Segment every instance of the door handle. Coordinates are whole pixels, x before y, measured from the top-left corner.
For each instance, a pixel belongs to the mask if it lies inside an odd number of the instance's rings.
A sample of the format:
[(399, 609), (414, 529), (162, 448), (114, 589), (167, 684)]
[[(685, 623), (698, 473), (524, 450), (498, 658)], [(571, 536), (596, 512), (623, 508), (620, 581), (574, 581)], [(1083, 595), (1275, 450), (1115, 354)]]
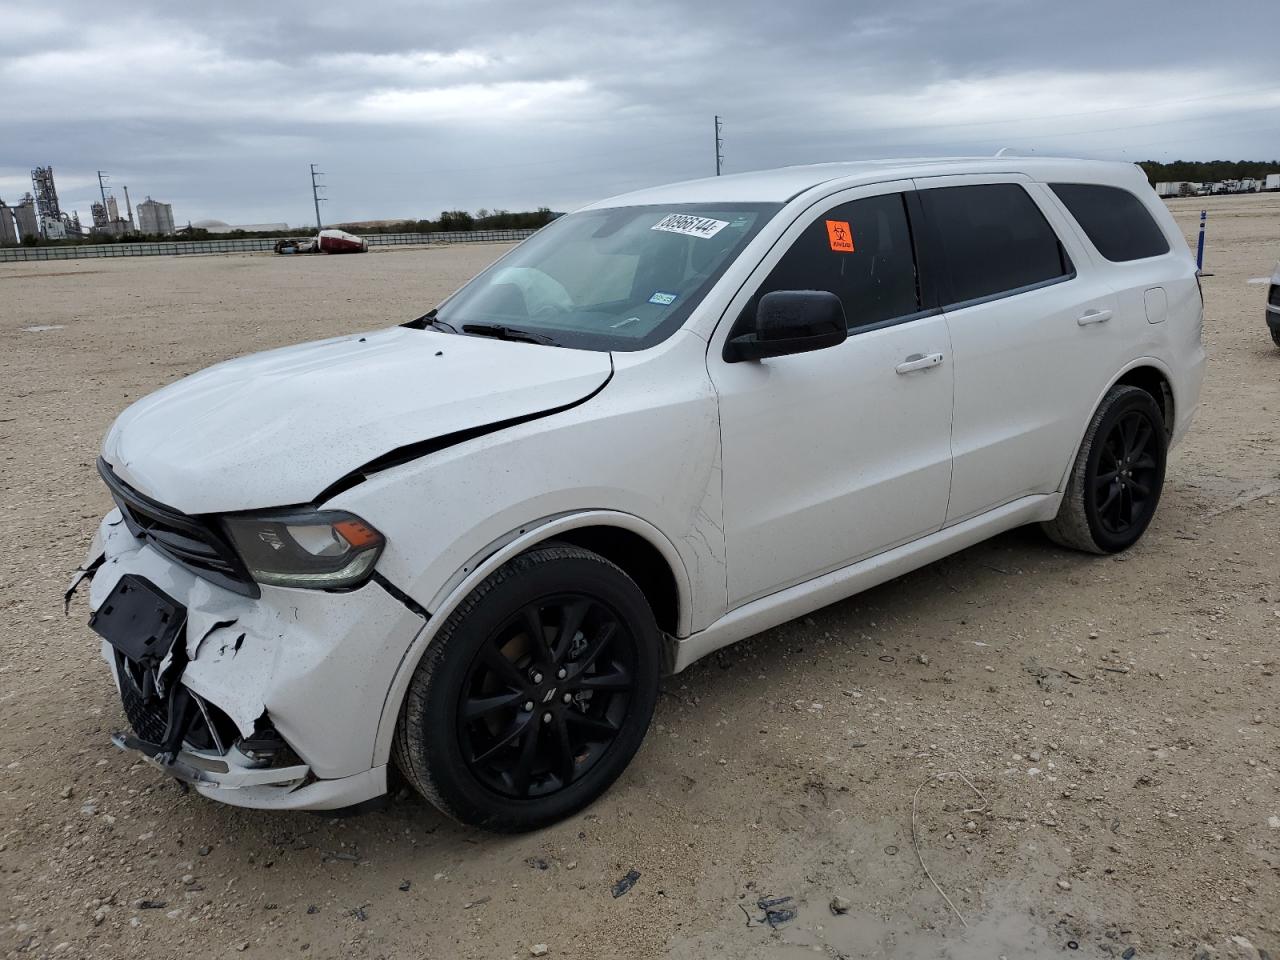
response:
[(1087, 311), (1077, 319), (1078, 325), (1083, 326), (1105, 322), (1112, 318), (1112, 311), (1109, 309), (1098, 310), (1092, 309)]
[(912, 354), (902, 362), (896, 365), (895, 370), (899, 375), (932, 368), (942, 363), (944, 359), (943, 353), (935, 353), (931, 354)]

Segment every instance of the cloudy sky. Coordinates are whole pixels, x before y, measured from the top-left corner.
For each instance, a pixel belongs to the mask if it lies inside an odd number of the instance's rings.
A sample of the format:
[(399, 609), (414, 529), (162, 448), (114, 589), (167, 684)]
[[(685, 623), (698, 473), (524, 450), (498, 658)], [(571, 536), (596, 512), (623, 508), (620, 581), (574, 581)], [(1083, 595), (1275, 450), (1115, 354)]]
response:
[(101, 168), (137, 202), (147, 195), (172, 203), (178, 222), (214, 217), (234, 223), (313, 220), (307, 164), (317, 162), (327, 185), (326, 221), (437, 215), (443, 208), (565, 209), (625, 190), (714, 172), (712, 115), (723, 115), (726, 173), (794, 163), (902, 155), (990, 154), (1005, 146), (1027, 151), (1131, 159), (1268, 159), (1280, 156), (1280, 69), (1275, 0), (1225, 0), (1215, 3), (1061, 0), (649, 0), (632, 4), (562, 0), (383, 0), (174, 3), (169, 0), (0, 2), (0, 197), (13, 203), (30, 187), (30, 167), (52, 163), (63, 203), (87, 220)]

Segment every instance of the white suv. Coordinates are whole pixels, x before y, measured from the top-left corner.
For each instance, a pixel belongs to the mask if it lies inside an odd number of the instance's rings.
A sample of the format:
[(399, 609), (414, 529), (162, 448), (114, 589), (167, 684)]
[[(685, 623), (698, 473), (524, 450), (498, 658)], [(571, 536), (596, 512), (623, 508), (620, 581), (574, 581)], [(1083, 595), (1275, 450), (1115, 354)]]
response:
[(662, 677), (721, 647), (1022, 524), (1040, 522), (1058, 543), (1100, 553), (1125, 550), (1144, 533), (1160, 497), (1168, 447), (1189, 427), (1204, 369), (1197, 271), (1177, 227), (1136, 166), (1100, 162), (1012, 158), (888, 161), (799, 167), (677, 184), (596, 203), (546, 226), (425, 316), (391, 329), (273, 351), (221, 364), (156, 392), (122, 413), (106, 437), (98, 467), (118, 506), (104, 520), (77, 581), (91, 576), (90, 608), (133, 731), (115, 737), (213, 798), (250, 807), (323, 809), (351, 806), (385, 794), (390, 763), (429, 800), (460, 821), (511, 831), (543, 825), (583, 807), (617, 778), (643, 740)]

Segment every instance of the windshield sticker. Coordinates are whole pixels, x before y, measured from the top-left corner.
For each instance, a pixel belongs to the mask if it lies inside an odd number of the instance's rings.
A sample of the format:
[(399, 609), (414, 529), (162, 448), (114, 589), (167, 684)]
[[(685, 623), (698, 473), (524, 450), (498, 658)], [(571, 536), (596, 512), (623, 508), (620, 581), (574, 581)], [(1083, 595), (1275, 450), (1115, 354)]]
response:
[(845, 221), (826, 220), (826, 225), (831, 250), (837, 252), (854, 252), (855, 249), (849, 223)]
[(670, 305), (677, 299), (678, 294), (660, 291), (656, 291), (648, 300), (649, 304)]
[(697, 216), (677, 214), (670, 214), (661, 220), (650, 229), (707, 239), (712, 237), (725, 227), (729, 225), (727, 221), (723, 221)]

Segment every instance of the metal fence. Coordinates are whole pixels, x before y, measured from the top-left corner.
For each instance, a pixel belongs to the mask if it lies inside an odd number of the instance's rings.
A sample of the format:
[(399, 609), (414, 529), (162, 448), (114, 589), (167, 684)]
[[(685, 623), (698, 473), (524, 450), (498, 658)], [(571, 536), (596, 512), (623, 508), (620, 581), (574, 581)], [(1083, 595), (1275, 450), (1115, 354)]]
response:
[[(0, 247), (0, 262), (67, 260), (88, 258), (224, 254), (271, 251), (279, 238), (234, 238), (164, 242), (125, 242), (110, 244), (21, 247)], [(362, 234), (371, 247), (378, 246), (496, 242), (510, 242), (524, 239), (536, 231), (532, 229), (511, 229), (421, 233)]]

